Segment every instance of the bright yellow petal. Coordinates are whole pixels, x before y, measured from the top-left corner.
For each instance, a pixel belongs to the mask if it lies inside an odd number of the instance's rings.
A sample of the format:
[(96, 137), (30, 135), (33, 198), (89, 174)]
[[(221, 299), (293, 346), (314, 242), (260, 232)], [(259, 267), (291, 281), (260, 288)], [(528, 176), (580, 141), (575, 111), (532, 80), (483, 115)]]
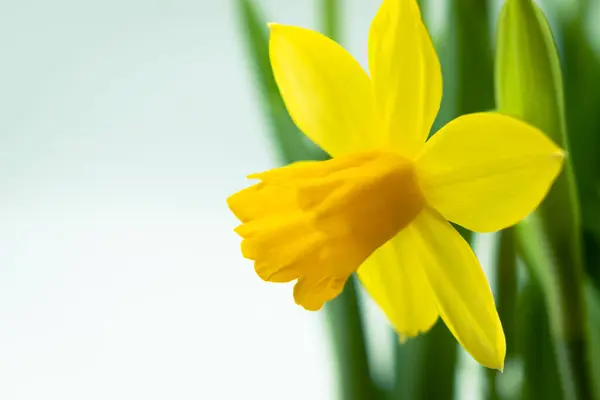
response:
[(426, 208), (406, 229), (414, 236), (412, 250), (415, 258), (421, 260), (417, 268), (422, 268), (435, 295), (441, 317), (462, 346), (481, 364), (487, 367), (502, 370), (506, 351), (505, 338), (489, 285), (476, 257), (467, 243), (447, 221), (433, 209)]
[(411, 249), (414, 245), (414, 238), (406, 228), (375, 252), (358, 270), (358, 276), (370, 295), (384, 312), (401, 338), (415, 336), (430, 329), (437, 319), (438, 315), (436, 302), (431, 289), (420, 267), (421, 260), (415, 257), (415, 252)]
[(388, 146), (409, 158), (417, 154), (422, 147), (428, 135), (439, 108), (442, 95), (442, 81), (440, 63), (426, 28), (423, 23), (416, 0), (384, 0), (372, 24), (369, 39), (369, 66), (374, 88), (376, 106), (382, 127), (381, 134)]
[(374, 106), (371, 83), (366, 73), (352, 56), (335, 42), (316, 32), (301, 28), (276, 24), (271, 24), (270, 47), (270, 57), (275, 79), (290, 115), (302, 132), (331, 155), (336, 156), (374, 148), (372, 137), (374, 126)]
[(428, 141), (423, 152), (416, 161), (418, 174), (426, 201), (449, 220), (477, 232), (497, 231), (518, 222), (534, 210), (544, 198), (560, 171), (563, 163), (563, 152), (539, 130), (519, 120), (496, 113), (479, 113), (462, 116), (449, 123)]

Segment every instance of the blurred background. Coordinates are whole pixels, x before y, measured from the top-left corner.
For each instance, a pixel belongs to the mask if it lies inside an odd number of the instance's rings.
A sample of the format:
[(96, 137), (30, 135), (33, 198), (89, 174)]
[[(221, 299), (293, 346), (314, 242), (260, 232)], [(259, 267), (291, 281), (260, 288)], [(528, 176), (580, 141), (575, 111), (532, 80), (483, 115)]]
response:
[[(461, 350), (441, 322), (428, 334), (400, 345), (382, 314), (354, 282), (320, 313), (308, 313), (293, 303), (290, 285), (264, 284), (239, 252), (239, 239), (231, 230), (238, 224), (226, 207), (225, 197), (248, 185), (245, 175), (299, 159), (320, 159), (324, 155), (300, 138), (283, 110), (265, 60), (266, 20), (313, 28), (336, 38), (366, 67), (368, 28), (381, 0), (226, 0), (120, 1), (25, 0), (0, 4), (0, 398), (5, 399), (338, 399), (532, 399), (593, 398), (592, 382), (600, 382), (593, 351), (600, 325), (598, 247), (600, 139), (600, 1), (550, 0), (541, 3), (554, 31), (562, 59), (569, 132), (586, 132), (570, 139), (584, 223), (581, 227), (584, 277), (581, 290), (585, 307), (585, 377), (580, 380), (578, 366), (560, 367), (572, 350), (561, 347), (560, 328), (553, 329), (552, 300), (546, 289), (543, 270), (539, 281), (520, 263), (510, 271), (508, 304), (510, 323), (503, 319), (510, 349), (504, 374), (484, 370)], [(444, 68), (445, 96), (438, 126), (458, 114), (494, 108), (493, 57), (497, 16), (503, 1), (461, 0), (428, 0), (421, 3)], [(497, 267), (499, 234), (471, 238), (496, 294), (505, 280)]]

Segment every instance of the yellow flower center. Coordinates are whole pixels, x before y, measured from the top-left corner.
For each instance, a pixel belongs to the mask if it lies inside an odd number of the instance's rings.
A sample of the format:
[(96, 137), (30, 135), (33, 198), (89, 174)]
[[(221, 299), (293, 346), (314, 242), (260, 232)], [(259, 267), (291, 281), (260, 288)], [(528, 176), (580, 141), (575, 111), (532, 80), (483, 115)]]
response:
[(236, 231), (244, 238), (242, 249), (244, 256), (255, 261), (255, 270), (265, 281), (284, 282), (299, 279), (294, 291), (296, 302), (308, 309), (318, 309), (327, 301), (338, 295), (350, 275), (379, 247), (385, 243), (413, 220), (422, 208), (424, 203), (411, 162), (397, 154), (377, 151), (354, 154), (320, 162), (303, 162), (249, 176), (262, 182), (231, 196), (228, 201), (231, 209), (243, 223)]

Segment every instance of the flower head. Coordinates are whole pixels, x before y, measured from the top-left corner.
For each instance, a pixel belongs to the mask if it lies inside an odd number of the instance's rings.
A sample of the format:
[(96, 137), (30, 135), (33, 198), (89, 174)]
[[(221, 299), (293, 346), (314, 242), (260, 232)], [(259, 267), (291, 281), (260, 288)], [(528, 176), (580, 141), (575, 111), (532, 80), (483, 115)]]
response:
[(539, 130), (523, 122), (497, 113), (470, 114), (455, 119), (426, 141), (441, 102), (442, 84), (439, 62), (415, 0), (385, 0), (371, 26), (369, 41), (369, 76), (341, 46), (314, 31), (271, 23), (270, 56), (275, 78), (290, 115), (302, 132), (334, 157), (328, 161), (299, 163), (250, 176), (260, 182), (228, 198), (230, 208), (243, 223), (235, 230), (242, 238), (242, 254), (253, 261), (258, 275), (268, 282), (287, 282), (295, 280), (294, 300), (308, 310), (316, 310), (340, 293), (348, 277), (354, 272), (403, 338), (428, 331), (440, 316), (463, 347), (482, 365), (502, 370), (506, 349), (505, 338), (487, 280), (471, 248), (448, 221), (478, 232), (496, 231), (517, 223), (539, 205), (562, 168), (563, 152)]

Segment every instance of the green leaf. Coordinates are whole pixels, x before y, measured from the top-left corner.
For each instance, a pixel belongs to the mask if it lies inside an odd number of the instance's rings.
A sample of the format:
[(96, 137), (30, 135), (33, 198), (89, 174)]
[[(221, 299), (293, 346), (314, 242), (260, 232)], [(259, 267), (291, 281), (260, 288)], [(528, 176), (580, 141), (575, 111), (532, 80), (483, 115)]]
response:
[(430, 331), (423, 335), (409, 339), (406, 343), (398, 345), (396, 352), (396, 383), (393, 400), (405, 400), (452, 399), (454, 395), (456, 379), (455, 380), (458, 349), (456, 340), (440, 319)]
[(600, 117), (597, 112), (600, 103), (600, 70), (600, 57), (594, 52), (585, 33), (585, 21), (582, 14), (576, 19), (563, 21), (563, 39), (565, 74), (565, 91), (570, 139), (570, 152), (576, 174), (578, 191), (581, 204), (582, 221), (586, 236), (586, 251), (588, 256), (587, 271), (597, 284), (600, 288), (600, 206), (600, 140)]
[(458, 115), (489, 110), (494, 108), (494, 94), (493, 55), (489, 35), (489, 17), (488, 2), (480, 0), (451, 0), (454, 22), (453, 26), (457, 35), (457, 55), (456, 59), (458, 64), (457, 111)]
[[(517, 327), (521, 340), (520, 352), (524, 354), (525, 370), (523, 399), (556, 399), (573, 398), (573, 396), (564, 394), (565, 377), (558, 374), (557, 358), (561, 364), (565, 362), (566, 355), (548, 335), (547, 329), (554, 330), (548, 325), (551, 321), (546, 321), (548, 315), (557, 312), (552, 310), (548, 311), (548, 307), (557, 306), (557, 301), (549, 301), (545, 298), (544, 304), (540, 304), (542, 298), (536, 299), (543, 293), (558, 293), (555, 289), (559, 284), (550, 276), (544, 272), (544, 264), (550, 262), (547, 258), (547, 254), (540, 243), (542, 239), (536, 226), (539, 222), (532, 218), (517, 226), (517, 233), (521, 238), (518, 252), (528, 269), (532, 282), (527, 283), (520, 300), (519, 311), (520, 319)], [(595, 398), (600, 398), (600, 293), (589, 280), (585, 285), (585, 294), (588, 306), (587, 311), (588, 326), (590, 341), (590, 357), (593, 389)], [(533, 298), (537, 305), (528, 304)]]
[(323, 31), (324, 35), (335, 40), (339, 40), (340, 36), (340, 20), (341, 14), (340, 0), (321, 0), (322, 9), (321, 12)]
[(331, 335), (331, 343), (335, 349), (340, 388), (340, 398), (352, 400), (375, 400), (377, 396), (376, 388), (372, 382), (368, 362), (357, 294), (357, 280), (354, 275), (347, 283), (342, 294), (325, 305), (325, 315)]
[(591, 357), (590, 357), (592, 369), (592, 381), (594, 384), (594, 391), (596, 398), (600, 398), (600, 293), (597, 289), (591, 282), (587, 282), (585, 291), (588, 302), (588, 320), (589, 318), (590, 346), (591, 350), (590, 353)]
[(556, 363), (556, 350), (550, 328), (543, 292), (536, 282), (528, 282), (519, 297), (519, 318), (518, 322), (519, 336), (519, 351), (523, 356), (523, 384), (521, 396), (523, 400), (535, 400), (539, 399), (550, 400), (564, 400), (561, 382)]
[(579, 0), (578, 12), (571, 18), (562, 14), (561, 23), (562, 27), (565, 74), (565, 92), (571, 149), (571, 157), (573, 161), (581, 207), (584, 238), (586, 269), (591, 279), (585, 283), (585, 296), (587, 302), (591, 371), (596, 399), (600, 399), (600, 291), (600, 224), (600, 152), (600, 118), (597, 105), (600, 104), (600, 79), (600, 57), (593, 49), (585, 30), (586, 18), (590, 11), (589, 2)]
[[(575, 391), (573, 381), (569, 377), (570, 372), (566, 352), (566, 348), (556, 337), (556, 333), (560, 328), (560, 314), (559, 283), (556, 275), (548, 272), (548, 266), (552, 264), (546, 249), (547, 245), (542, 234), (539, 218), (533, 215), (515, 227), (517, 249), (517, 253), (527, 269), (528, 274), (532, 282), (527, 284), (532, 295), (523, 294), (524, 297), (530, 296), (529, 301), (536, 303), (527, 307), (521, 302), (519, 309), (519, 336), (521, 344), (519, 353), (522, 354), (525, 368), (525, 377), (523, 391), (525, 399), (537, 399), (547, 395), (557, 399), (575, 399)], [(536, 368), (539, 359), (546, 360), (541, 368)], [(545, 383), (549, 376), (552, 380), (551, 385)], [(540, 336), (536, 341), (535, 334), (537, 328)], [(544, 304), (539, 304), (538, 297), (543, 300)], [(551, 335), (551, 339), (546, 338), (547, 333)]]
[(518, 358), (517, 345), (516, 313), (517, 309), (517, 260), (515, 236), (514, 228), (507, 228), (499, 233), (498, 246), (495, 268), (496, 270), (496, 302), (505, 335), (507, 348), (506, 359), (504, 374), (494, 370), (486, 369), (487, 384), (487, 399), (491, 400), (502, 399), (501, 390), (498, 386), (500, 379), (507, 379), (503, 376), (514, 375), (518, 366), (513, 362)]
[[(569, 147), (566, 129), (561, 70), (558, 55), (549, 25), (539, 7), (530, 0), (508, 0), (505, 4), (500, 17), (497, 48), (496, 83), (497, 104), (500, 111), (526, 121), (538, 127), (568, 152)], [(578, 399), (592, 399), (590, 375), (587, 363), (587, 335), (585, 303), (583, 295), (583, 272), (581, 235), (578, 203), (571, 163), (568, 159), (564, 169), (537, 212), (549, 256), (547, 262), (542, 264), (543, 273), (553, 275), (557, 286), (544, 288), (557, 291), (553, 294), (545, 291), (546, 301), (557, 301), (556, 305), (549, 305), (551, 324), (559, 347), (558, 351), (566, 354), (560, 369), (567, 380), (564, 386), (567, 396)]]

